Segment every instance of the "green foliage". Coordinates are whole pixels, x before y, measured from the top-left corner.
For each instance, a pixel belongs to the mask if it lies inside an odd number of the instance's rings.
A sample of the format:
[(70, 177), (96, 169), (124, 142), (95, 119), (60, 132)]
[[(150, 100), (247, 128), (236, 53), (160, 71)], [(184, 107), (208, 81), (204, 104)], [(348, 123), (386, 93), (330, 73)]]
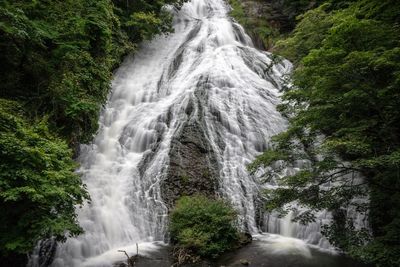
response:
[[(309, 20), (303, 20), (303, 14), (307, 11), (320, 6), (324, 5), (324, 11), (331, 11), (350, 6), (349, 5), (356, 0), (286, 0), (276, 1), (264, 0), (250, 1), (230, 0), (228, 1), (232, 8), (230, 15), (238, 21), (246, 30), (256, 43), (262, 42), (264, 48), (274, 50), (274, 52), (278, 43), (279, 52), (290, 59), (301, 58), (297, 56), (296, 51), (289, 51), (294, 47), (281, 41), (296, 27), (296, 22), (305, 23), (309, 24), (310, 29), (316, 30), (315, 35), (313, 31), (307, 33), (303, 32), (307, 37), (307, 41), (299, 36), (296, 41), (307, 42), (302, 46), (306, 46), (313, 42), (313, 39), (318, 39), (326, 28), (316, 26), (323, 25), (316, 16), (321, 13), (316, 10), (312, 10), (316, 12), (307, 14)], [(301, 56), (306, 55), (302, 53)]]
[(2, 1), (0, 8), (0, 34), (1, 38), (0, 47), (1, 51), (0, 56), (3, 63), (1, 67), (1, 97), (22, 101), (33, 114), (48, 115), (51, 126), (73, 143), (89, 141), (92, 135), (97, 129), (98, 112), (108, 93), (111, 71), (120, 58), (131, 46), (122, 32), (120, 32), (118, 19), (113, 13), (113, 5), (108, 1)]
[(332, 25), (332, 17), (327, 14), (326, 11), (327, 5), (323, 5), (304, 14), (301, 19), (293, 33), (291, 37), (285, 40), (282, 40), (277, 43), (278, 51), (284, 56), (290, 59), (295, 63), (296, 63), (309, 53), (313, 49), (317, 48), (321, 43), (324, 39)]
[(246, 14), (244, 9), (241, 4), (240, 1), (236, 0), (230, 0), (228, 1), (232, 8), (230, 15), (238, 21), (242, 26), (246, 26), (248, 22), (247, 21), (248, 18)]
[(156, 16), (153, 12), (151, 13), (137, 12), (132, 14), (129, 21), (127, 21), (125, 25), (130, 28), (130, 32), (131, 30), (133, 35), (135, 32), (139, 39), (150, 39), (154, 34), (159, 33), (171, 31), (170, 24), (164, 22), (169, 22), (172, 20), (172, 16), (170, 14), (165, 12), (165, 15), (160, 18)]
[[(261, 167), (266, 169), (266, 180), (281, 176), (283, 168), (297, 166), (301, 160), (306, 163), (298, 173), (280, 179), (281, 189), (267, 192), (268, 208), (275, 209), (294, 208), (289, 204), (296, 201), (309, 211), (299, 214), (296, 220), (307, 222), (313, 219), (312, 213), (325, 208), (333, 212), (335, 220), (322, 231), (332, 243), (351, 255), (379, 266), (399, 266), (398, 254), (400, 250), (399, 234), (400, 200), (400, 160), (400, 110), (400, 31), (398, 25), (398, 12), (400, 5), (399, 1), (365, 1), (361, 0), (335, 8), (330, 5), (323, 5), (304, 14), (292, 35), (280, 44), (281, 52), (295, 61), (297, 67), (293, 75), (293, 86), (283, 94), (284, 103), (278, 108), (291, 122), (288, 130), (274, 138), (272, 148), (256, 160), (249, 168), (254, 171)], [(351, 207), (363, 213), (368, 211), (371, 233), (365, 229), (356, 229), (344, 211)], [(354, 202), (353, 198), (369, 196), (370, 202)], [(360, 184), (355, 178), (356, 173), (362, 173), (365, 178)]]
[(268, 21), (261, 17), (257, 17), (249, 15), (247, 11), (242, 5), (241, 1), (237, 0), (230, 0), (228, 1), (232, 8), (230, 15), (240, 24), (245, 28), (247, 33), (254, 39), (259, 39), (265, 48), (270, 48), (274, 39), (279, 35), (279, 31), (275, 28), (269, 25)]
[(84, 200), (88, 199), (88, 195), (82, 184), (79, 176), (74, 173), (77, 164), (71, 159), (72, 153), (65, 142), (53, 136), (48, 130), (46, 121), (38, 121), (33, 125), (27, 122), (18, 111), (20, 107), (16, 102), (0, 100), (0, 208), (2, 213), (0, 228), (0, 255), (5, 257), (9, 253), (29, 253), (38, 240), (46, 238), (55, 237), (59, 240), (63, 240), (66, 232), (70, 235), (77, 235), (82, 231), (76, 221), (75, 206), (82, 204)]
[(114, 1), (104, 0), (74, 1), (70, 0), (62, 1), (5, 1), (0, 2), (0, 59), (3, 63), (0, 67), (0, 97), (21, 101), (35, 115), (48, 115), (51, 128), (64, 137), (71, 143), (90, 141), (98, 126), (98, 116), (101, 106), (105, 101), (109, 91), (112, 72), (120, 61), (122, 56), (133, 49), (135, 44), (162, 32), (171, 32), (171, 16), (162, 6), (166, 4), (179, 3), (183, 1)]
[(171, 241), (179, 247), (183, 248), (199, 256), (207, 258), (216, 258), (224, 252), (233, 248), (239, 240), (239, 234), (234, 224), (236, 219), (236, 213), (229, 204), (222, 200), (214, 200), (204, 196), (198, 195), (190, 197), (183, 197), (178, 200), (175, 207), (170, 216), (170, 225)]
[(179, 9), (186, 0), (159, 0), (155, 1), (139, 0), (113, 0), (113, 2), (117, 8), (117, 12), (120, 16), (123, 30), (127, 32), (130, 40), (136, 43), (143, 40), (148, 39), (157, 34), (164, 33), (168, 33), (173, 31), (171, 26), (172, 18), (171, 14), (165, 9), (166, 5), (171, 5)]

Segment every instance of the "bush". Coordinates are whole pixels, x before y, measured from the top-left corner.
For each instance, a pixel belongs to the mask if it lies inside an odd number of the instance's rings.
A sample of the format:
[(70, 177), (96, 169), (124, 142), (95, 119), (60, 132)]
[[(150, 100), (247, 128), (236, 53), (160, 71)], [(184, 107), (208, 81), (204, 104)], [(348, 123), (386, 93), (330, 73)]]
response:
[(171, 240), (177, 247), (204, 258), (216, 258), (224, 252), (229, 250), (235, 247), (239, 240), (239, 232), (235, 225), (237, 215), (234, 209), (226, 201), (218, 199), (211, 199), (204, 196), (199, 195), (195, 196), (186, 196), (181, 198), (177, 201), (175, 209), (171, 213), (170, 229), (171, 235)]

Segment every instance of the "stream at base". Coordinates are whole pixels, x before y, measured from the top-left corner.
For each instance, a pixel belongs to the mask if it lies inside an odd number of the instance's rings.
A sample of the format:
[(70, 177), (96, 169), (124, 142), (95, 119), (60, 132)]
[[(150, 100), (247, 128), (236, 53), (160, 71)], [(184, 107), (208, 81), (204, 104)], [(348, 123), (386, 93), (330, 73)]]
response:
[[(284, 237), (279, 235), (263, 233), (259, 235), (253, 236), (253, 242), (238, 250), (226, 253), (220, 258), (214, 262), (204, 262), (193, 264), (182, 265), (181, 267), (239, 267), (243, 266), (266, 267), (370, 267), (337, 253), (330, 251), (322, 250), (315, 246), (311, 246), (299, 239)], [(139, 244), (139, 257), (135, 263), (135, 267), (171, 267), (174, 263), (170, 256), (170, 248), (166, 243), (159, 242), (150, 244)], [(124, 261), (116, 261), (118, 254), (113, 257), (110, 255), (103, 255), (103, 256), (92, 260), (90, 266), (98, 266), (107, 262), (116, 266), (123, 265)], [(136, 252), (136, 246), (130, 248), (133, 256)]]

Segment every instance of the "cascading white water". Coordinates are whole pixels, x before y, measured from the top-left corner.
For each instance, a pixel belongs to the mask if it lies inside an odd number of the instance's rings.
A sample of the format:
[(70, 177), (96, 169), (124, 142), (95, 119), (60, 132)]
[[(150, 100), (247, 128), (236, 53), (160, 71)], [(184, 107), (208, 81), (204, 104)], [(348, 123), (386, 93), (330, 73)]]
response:
[[(289, 211), (287, 215), (282, 218), (277, 212), (267, 213), (264, 214), (263, 230), (272, 233), (276, 233), (288, 237), (292, 237), (303, 240), (320, 248), (335, 252), (336, 248), (331, 245), (321, 232), (323, 225), (329, 225), (333, 219), (332, 213), (326, 210), (321, 210), (315, 213), (315, 221), (304, 225), (299, 222), (293, 222), (293, 220), (296, 216), (296, 212), (300, 212), (305, 211), (305, 208), (299, 206), (295, 202), (287, 205), (290, 207), (294, 207), (296, 211)], [(368, 222), (368, 215), (357, 210), (356, 206), (350, 205), (345, 210), (347, 219), (350, 220), (356, 230), (369, 229)], [(342, 181), (337, 181), (334, 183), (327, 183), (320, 186), (328, 190), (341, 185), (346, 181), (353, 181), (353, 184), (364, 184), (364, 179), (360, 173), (354, 172), (350, 172), (342, 177)], [(290, 176), (303, 169), (304, 164), (308, 165), (306, 161), (297, 162), (297, 166), (282, 168), (280, 175)], [(269, 189), (275, 189), (279, 187), (278, 182), (279, 176), (263, 186)], [(368, 198), (358, 198), (354, 197), (351, 202), (354, 204), (359, 204), (368, 202)]]
[[(188, 103), (196, 103), (194, 114), (201, 112), (204, 119), (204, 133), (212, 148), (218, 161), (220, 194), (231, 201), (240, 214), (240, 226), (254, 234), (259, 233), (257, 202), (259, 198), (259, 181), (248, 174), (245, 166), (266, 148), (270, 137), (284, 130), (287, 123), (275, 109), (279, 101), (279, 90), (282, 83), (281, 78), (291, 70), (291, 64), (284, 60), (274, 65), (270, 53), (259, 51), (253, 47), (250, 39), (244, 32), (241, 26), (232, 21), (227, 15), (229, 8), (223, 0), (192, 0), (175, 14), (174, 33), (167, 36), (161, 36), (143, 46), (134, 58), (128, 58), (116, 73), (112, 86), (112, 93), (100, 119), (100, 130), (91, 146), (83, 146), (79, 160), (81, 164), (80, 172), (91, 196), (91, 203), (78, 210), (78, 220), (86, 233), (76, 238), (72, 238), (58, 247), (53, 266), (109, 266), (115, 261), (124, 259), (124, 255), (117, 251), (121, 249), (133, 254), (135, 243), (140, 243), (141, 252), (152, 247), (151, 241), (164, 241), (167, 221), (167, 209), (161, 196), (160, 184), (166, 179), (171, 141), (182, 125), (187, 121), (196, 118), (185, 113)], [(285, 227), (273, 231), (306, 239), (313, 233), (294, 228), (287, 217)], [(304, 237), (292, 231), (303, 231)], [(274, 220), (275, 216), (269, 216), (270, 220)]]

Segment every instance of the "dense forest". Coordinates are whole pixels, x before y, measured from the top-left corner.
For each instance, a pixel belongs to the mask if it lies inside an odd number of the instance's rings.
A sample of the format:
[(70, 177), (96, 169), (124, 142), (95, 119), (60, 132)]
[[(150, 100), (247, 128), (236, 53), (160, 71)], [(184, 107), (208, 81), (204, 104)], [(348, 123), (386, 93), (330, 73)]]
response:
[[(319, 0), (315, 1), (301, 0), (258, 0), (271, 6), (280, 16), (269, 19), (262, 15), (252, 19), (240, 0), (228, 0), (232, 7), (231, 15), (253, 35), (260, 39), (263, 47), (278, 55), (275, 60), (289, 59), (295, 67), (283, 91), (283, 101), (278, 110), (289, 120), (289, 129), (274, 137), (269, 149), (249, 165), (249, 172), (256, 173), (263, 169), (266, 180), (282, 176), (279, 189), (264, 192), (265, 207), (268, 211), (279, 210), (283, 215), (298, 207), (296, 220), (303, 223), (314, 222), (316, 211), (331, 210), (334, 219), (331, 224), (324, 226), (323, 233), (331, 243), (352, 257), (375, 266), (400, 266), (400, 2), (396, 0)], [(0, 4), (0, 204), (1, 215), (0, 236), (0, 259), (7, 266), (22, 266), (38, 241), (53, 237), (59, 242), (83, 232), (77, 220), (75, 208), (91, 199), (76, 170), (78, 164), (74, 161), (79, 143), (90, 143), (97, 130), (100, 111), (108, 97), (113, 73), (127, 54), (134, 53), (141, 42), (152, 38), (157, 34), (173, 32), (170, 8), (179, 9), (185, 0), (2, 0)], [(231, 247), (241, 237), (231, 226), (235, 213), (226, 202), (201, 204), (208, 199), (200, 197), (193, 199), (182, 198), (172, 217), (172, 237), (176, 243), (196, 243), (203, 255), (218, 255)], [(197, 210), (206, 213), (219, 232), (215, 235), (200, 233), (193, 241), (193, 226), (215, 231), (209, 224), (196, 225), (192, 220), (201, 215)], [(354, 209), (368, 217), (370, 228), (357, 228), (345, 212)], [(297, 167), (300, 161), (306, 162), (296, 174), (288, 176), (282, 174), (283, 167)], [(179, 228), (185, 228), (186, 235), (180, 235)], [(295, 201), (301, 205), (294, 207), (289, 204)], [(222, 237), (221, 232), (226, 232), (230, 235)]]

